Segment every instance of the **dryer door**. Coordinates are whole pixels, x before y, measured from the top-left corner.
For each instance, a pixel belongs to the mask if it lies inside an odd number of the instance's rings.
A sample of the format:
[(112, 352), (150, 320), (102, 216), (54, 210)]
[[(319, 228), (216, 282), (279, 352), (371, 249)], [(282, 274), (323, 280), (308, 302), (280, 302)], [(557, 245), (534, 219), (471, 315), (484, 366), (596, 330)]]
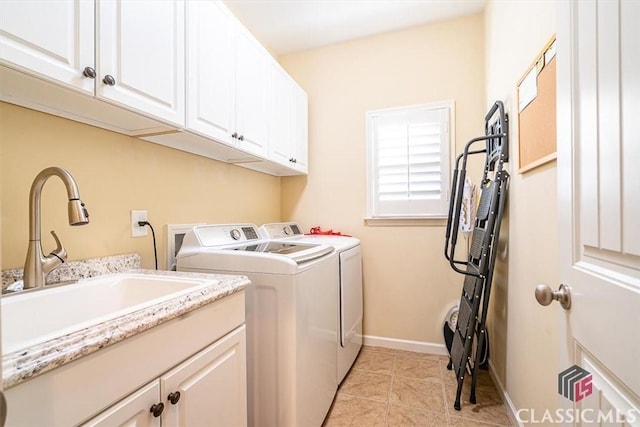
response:
[(340, 253), (340, 345), (344, 348), (351, 346), (356, 346), (359, 348), (362, 344), (363, 293), (362, 290), (362, 259), (359, 245), (351, 249)]

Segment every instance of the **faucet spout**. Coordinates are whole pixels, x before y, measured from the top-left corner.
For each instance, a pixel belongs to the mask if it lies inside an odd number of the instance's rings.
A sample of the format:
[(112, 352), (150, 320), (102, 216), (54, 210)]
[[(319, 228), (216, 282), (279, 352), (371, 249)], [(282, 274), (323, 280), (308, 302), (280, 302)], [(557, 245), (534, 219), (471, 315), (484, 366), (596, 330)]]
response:
[(49, 167), (40, 172), (33, 181), (30, 192), (29, 215), (29, 245), (24, 268), (24, 289), (44, 286), (47, 274), (66, 261), (67, 253), (63, 246), (53, 231), (51, 232), (58, 247), (48, 255), (44, 256), (41, 243), (41, 195), (45, 182), (52, 176), (58, 176), (65, 185), (68, 197), (68, 216), (70, 225), (86, 225), (89, 221), (89, 215), (84, 204), (80, 199), (78, 187), (73, 177), (67, 170), (57, 167)]

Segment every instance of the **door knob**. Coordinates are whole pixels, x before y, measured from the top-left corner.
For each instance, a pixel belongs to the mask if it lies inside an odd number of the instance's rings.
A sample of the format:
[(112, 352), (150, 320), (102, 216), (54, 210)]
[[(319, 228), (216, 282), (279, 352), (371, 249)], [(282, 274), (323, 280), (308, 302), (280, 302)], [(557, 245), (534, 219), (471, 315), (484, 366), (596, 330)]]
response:
[(569, 286), (562, 283), (557, 291), (553, 291), (547, 284), (541, 284), (536, 287), (535, 291), (535, 295), (536, 299), (540, 305), (546, 306), (550, 304), (554, 300), (559, 302), (564, 310), (568, 310), (571, 306), (571, 290)]

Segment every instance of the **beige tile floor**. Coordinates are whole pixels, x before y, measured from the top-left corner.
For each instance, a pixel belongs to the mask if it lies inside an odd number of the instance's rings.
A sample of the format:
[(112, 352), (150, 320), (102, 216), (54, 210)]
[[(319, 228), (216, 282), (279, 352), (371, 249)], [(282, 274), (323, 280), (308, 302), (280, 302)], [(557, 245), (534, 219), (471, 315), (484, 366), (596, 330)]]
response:
[(465, 379), (461, 412), (453, 409), (457, 384), (453, 372), (446, 369), (448, 357), (366, 346), (362, 350), (351, 370), (340, 387), (331, 409), (323, 425), (325, 427), (350, 426), (374, 427), (417, 426), (455, 426), (459, 427), (512, 426), (501, 398), (487, 371), (479, 371), (476, 393), (477, 401), (475, 405), (468, 402), (471, 378)]

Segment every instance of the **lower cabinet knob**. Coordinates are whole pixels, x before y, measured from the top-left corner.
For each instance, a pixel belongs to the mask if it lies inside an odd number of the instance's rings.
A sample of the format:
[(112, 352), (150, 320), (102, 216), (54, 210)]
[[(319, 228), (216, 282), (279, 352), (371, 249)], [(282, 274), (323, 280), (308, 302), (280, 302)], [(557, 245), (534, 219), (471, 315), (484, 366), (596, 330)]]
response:
[(181, 395), (179, 391), (177, 391), (170, 393), (168, 396), (168, 400), (169, 400), (171, 404), (177, 404), (180, 399)]
[(244, 137), (245, 136), (242, 135), (238, 136), (238, 139), (241, 141), (245, 140), (244, 139)]
[(237, 132), (235, 132), (231, 135), (232, 137), (233, 138), (237, 138), (238, 136)]
[(158, 403), (153, 405), (152, 406), (150, 409), (151, 414), (152, 413), (154, 417), (159, 417), (162, 413), (164, 409), (164, 404), (162, 403)]

